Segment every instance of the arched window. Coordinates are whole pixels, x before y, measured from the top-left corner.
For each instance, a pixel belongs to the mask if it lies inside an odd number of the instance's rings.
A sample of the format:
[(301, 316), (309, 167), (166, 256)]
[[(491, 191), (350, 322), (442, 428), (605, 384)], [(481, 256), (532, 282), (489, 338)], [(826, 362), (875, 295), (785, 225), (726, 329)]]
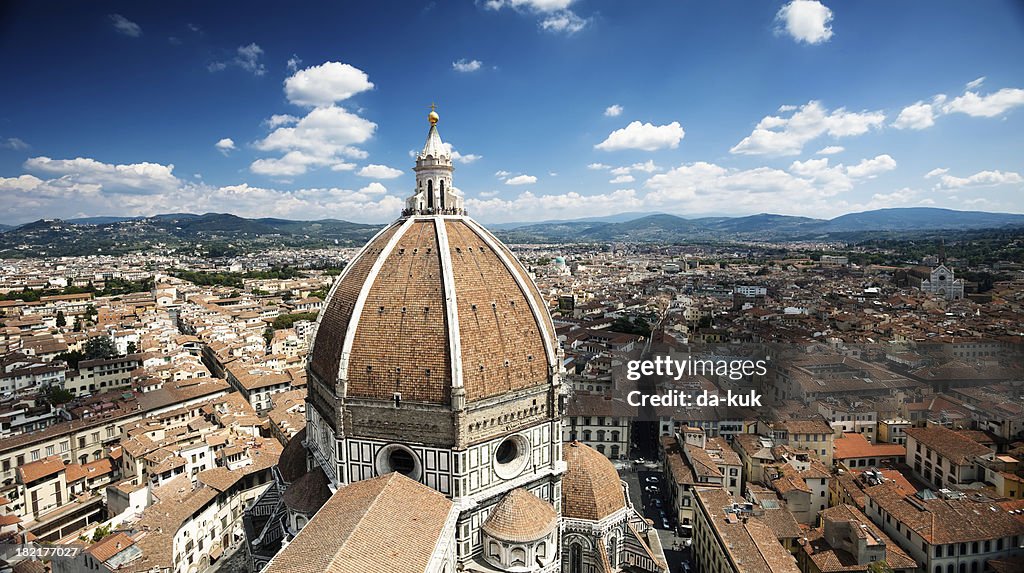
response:
[(617, 431), (613, 431), (610, 433), (611, 439), (611, 441), (616, 442), (620, 441), (619, 440), (620, 433)]
[(618, 556), (616, 544), (616, 538), (612, 537), (609, 543), (608, 552), (610, 564), (612, 568), (617, 567), (617, 556)]
[(598, 444), (597, 447), (597, 451), (602, 454), (606, 453), (605, 452), (605, 448), (604, 444)]
[(583, 439), (586, 443), (587, 442), (591, 441), (591, 437), (592, 435), (590, 430), (584, 430), (583, 435)]
[(543, 559), (547, 557), (547, 545), (545, 541), (541, 541), (537, 546), (536, 550), (536, 554), (538, 558)]
[(947, 573), (954, 573), (955, 571), (955, 569), (954, 564), (950, 563), (947, 567)]
[(582, 552), (582, 546), (578, 543), (573, 543), (570, 548), (570, 569), (569, 573), (583, 573)]
[(445, 205), (445, 183), (443, 179), (440, 182), (440, 191), (439, 200), (441, 209), (444, 209)]
[(526, 566), (526, 554), (525, 550), (521, 547), (516, 547), (512, 549), (511, 556), (511, 561), (510, 565), (514, 567), (517, 566)]
[(603, 430), (598, 430), (597, 433), (597, 439), (600, 443), (601, 442), (605, 441), (605, 431)]
[(612, 459), (617, 459), (619, 456), (619, 452), (620, 448), (617, 444), (613, 444), (610, 450)]
[(500, 547), (498, 543), (492, 540), (489, 544), (489, 553), (491, 557), (496, 559), (500, 559)]
[(428, 179), (427, 209), (433, 209), (434, 205), (434, 198), (433, 181)]

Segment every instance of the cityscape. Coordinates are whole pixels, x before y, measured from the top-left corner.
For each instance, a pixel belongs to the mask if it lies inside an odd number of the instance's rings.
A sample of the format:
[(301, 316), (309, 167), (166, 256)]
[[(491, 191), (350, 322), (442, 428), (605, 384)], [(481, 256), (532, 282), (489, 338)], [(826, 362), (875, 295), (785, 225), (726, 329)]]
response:
[[(268, 5), (160, 8), (131, 5), (11, 5), (0, 58), (26, 80), (0, 97), (0, 262), (0, 573), (295, 573), (387, 571), (397, 573), (1024, 573), (1024, 185), (1021, 148), (1024, 64), (1024, 13), (1017, 4), (887, 6), (890, 16), (825, 0), (759, 2), (740, 18), (721, 6), (653, 5), (643, 10), (595, 0), (489, 0), (370, 6), (315, 4), (266, 27)], [(727, 67), (764, 64), (778, 57), (781, 77), (753, 80)], [(909, 51), (897, 32), (917, 16), (910, 39), (933, 52)], [(632, 83), (656, 67), (666, 72), (647, 88)], [(681, 29), (678, 58), (662, 48)], [(693, 60), (703, 46), (717, 48), (709, 63)], [(710, 88), (739, 90), (727, 103)], [(888, 69), (869, 67), (884, 54)]]

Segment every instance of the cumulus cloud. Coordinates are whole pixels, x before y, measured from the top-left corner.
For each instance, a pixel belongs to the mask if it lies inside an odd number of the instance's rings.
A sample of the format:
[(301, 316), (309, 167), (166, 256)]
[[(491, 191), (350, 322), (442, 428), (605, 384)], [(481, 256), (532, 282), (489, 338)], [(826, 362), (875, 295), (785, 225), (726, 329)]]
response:
[(635, 181), (634, 176), (627, 174), (620, 174), (615, 177), (608, 182), (614, 184), (630, 183)]
[(356, 174), (360, 176), (377, 179), (393, 179), (399, 177), (403, 174), (402, 170), (396, 169), (385, 165), (373, 164), (369, 164), (360, 169)]
[(588, 164), (587, 168), (591, 170), (601, 170), (610, 169), (611, 166), (602, 163), (596, 162)]
[(236, 149), (234, 141), (230, 138), (221, 138), (214, 146), (222, 153), (226, 155), (232, 150)]
[(933, 105), (919, 101), (902, 109), (897, 118), (892, 125), (898, 129), (910, 129), (919, 130), (931, 127), (934, 123), (935, 111)]
[(607, 193), (585, 195), (575, 192), (556, 194), (539, 195), (526, 191), (511, 199), (504, 199), (497, 197), (469, 198), (465, 199), (466, 207), (478, 218), (483, 218), (490, 221), (543, 220), (554, 218), (575, 218), (584, 213), (590, 216), (598, 216), (638, 210), (644, 205), (634, 189), (622, 189)]
[(43, 155), (25, 160), (24, 167), (27, 171), (58, 176), (60, 186), (71, 187), (78, 185), (93, 186), (114, 193), (130, 193), (153, 194), (170, 191), (179, 187), (182, 183), (173, 173), (174, 166), (146, 162), (131, 164), (109, 164), (89, 158), (80, 157), (73, 159), (52, 159)]
[(285, 95), (291, 103), (302, 106), (314, 107), (330, 105), (350, 98), (359, 93), (372, 89), (374, 85), (364, 71), (345, 63), (329, 61), (319, 65), (300, 70), (285, 80)]
[(845, 148), (841, 146), (826, 146), (815, 153), (818, 155), (828, 155), (837, 154), (843, 152)]
[(463, 58), (452, 63), (452, 66), (455, 71), (463, 73), (469, 73), (477, 71), (482, 67), (483, 63), (479, 60), (474, 59), (470, 60)]
[(844, 107), (830, 111), (817, 101), (813, 100), (794, 111), (789, 117), (767, 116), (760, 121), (750, 135), (746, 137), (729, 151), (734, 154), (759, 155), (796, 155), (801, 153), (805, 144), (825, 134), (834, 137), (842, 137), (860, 135), (882, 126), (886, 115), (880, 111), (849, 112)]
[(249, 217), (271, 216), (306, 220), (344, 215), (346, 219), (369, 222), (393, 219), (402, 210), (403, 200), (389, 194), (384, 186), (374, 181), (357, 191), (338, 188), (306, 188), (283, 190), (242, 184), (218, 186), (178, 179), (173, 174), (173, 166), (146, 162), (122, 165), (108, 164), (89, 158), (58, 160), (36, 156), (25, 163), (25, 169), (34, 173), (0, 179), (0, 192), (6, 197), (0, 213), (6, 220), (23, 221), (41, 218), (91, 216), (115, 213), (127, 215), (150, 216), (158, 213), (180, 211), (184, 204), (193, 212), (226, 212)]
[(1024, 178), (1018, 173), (1010, 171), (988, 170), (975, 173), (966, 177), (958, 177), (949, 174), (947, 168), (936, 168), (925, 175), (926, 180), (934, 178), (938, 180), (935, 186), (935, 190), (955, 190), (998, 186), (1002, 185), (1019, 184), (1024, 182)]
[(486, 0), (482, 3), (487, 9), (500, 10), (507, 7), (518, 11), (536, 14), (540, 16), (539, 27), (543, 30), (553, 32), (559, 32), (571, 35), (580, 31), (587, 25), (588, 20), (577, 15), (570, 7), (575, 0)]
[(832, 11), (820, 2), (816, 0), (793, 0), (781, 7), (776, 16), (776, 33), (786, 33), (798, 42), (804, 42), (810, 44), (819, 44), (827, 41), (834, 35), (830, 23), (833, 17)]
[(943, 106), (943, 112), (948, 113), (963, 113), (975, 117), (997, 117), (1014, 107), (1024, 105), (1024, 89), (1010, 88), (1004, 88), (984, 96), (968, 90), (964, 94), (953, 99)]
[(272, 130), (265, 138), (254, 143), (255, 148), (262, 151), (275, 151), (283, 153), (282, 157), (256, 160), (249, 168), (255, 173), (274, 176), (291, 176), (303, 174), (309, 169), (331, 165), (341, 162), (341, 158), (361, 159), (367, 156), (366, 152), (355, 146), (370, 140), (378, 125), (340, 107), (332, 106), (315, 108), (292, 125), (284, 124)]
[(579, 32), (585, 28), (588, 22), (587, 19), (582, 18), (570, 10), (566, 10), (549, 15), (542, 19), (539, 25), (542, 30), (553, 32), (565, 33), (571, 35)]
[(142, 35), (142, 28), (136, 23), (119, 14), (109, 14), (109, 18), (115, 30), (120, 34), (131, 37), (138, 37)]
[(289, 114), (274, 114), (264, 122), (271, 128), (275, 128), (284, 125), (291, 125), (298, 122), (299, 118)]
[(604, 116), (609, 117), (616, 117), (622, 114), (623, 109), (622, 105), (614, 104), (605, 109)]
[(666, 125), (656, 126), (650, 123), (642, 123), (638, 121), (634, 121), (624, 128), (613, 131), (602, 143), (596, 144), (594, 148), (606, 151), (614, 151), (628, 149), (637, 149), (647, 151), (669, 148), (673, 149), (677, 148), (679, 143), (685, 137), (685, 132), (677, 121)]
[(515, 186), (522, 185), (533, 184), (537, 182), (537, 177), (530, 175), (523, 174), (513, 177), (511, 177), (505, 180), (505, 184)]

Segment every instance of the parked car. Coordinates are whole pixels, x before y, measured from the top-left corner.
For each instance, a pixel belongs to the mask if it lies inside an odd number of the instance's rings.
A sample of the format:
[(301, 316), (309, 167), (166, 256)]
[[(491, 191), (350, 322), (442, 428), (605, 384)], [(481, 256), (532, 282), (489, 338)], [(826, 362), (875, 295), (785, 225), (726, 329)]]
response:
[(645, 482), (648, 483), (657, 483), (661, 480), (656, 476), (649, 476), (645, 478)]
[(667, 519), (666, 518), (662, 518), (661, 522), (664, 529), (668, 530), (672, 529)]
[(653, 498), (653, 505), (658, 508), (661, 508), (662, 506), (662, 501), (659, 499), (655, 498), (654, 500)]
[(657, 486), (653, 485), (649, 485), (644, 488), (644, 490), (648, 492), (653, 494), (657, 494), (660, 493), (660, 488)]

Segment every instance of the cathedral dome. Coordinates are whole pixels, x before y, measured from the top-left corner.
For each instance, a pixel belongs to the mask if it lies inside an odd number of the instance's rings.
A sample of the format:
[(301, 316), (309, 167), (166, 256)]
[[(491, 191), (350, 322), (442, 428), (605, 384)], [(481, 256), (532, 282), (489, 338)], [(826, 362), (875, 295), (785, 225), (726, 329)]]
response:
[(563, 458), (568, 466), (562, 480), (562, 513), (565, 517), (597, 521), (625, 507), (625, 500), (620, 478), (612, 463), (602, 454), (576, 440), (563, 446)]
[(553, 506), (524, 489), (520, 488), (511, 491), (495, 506), (482, 526), (484, 533), (495, 539), (517, 543), (537, 541), (551, 534), (557, 526), (558, 518)]
[(451, 404), (453, 388), (462, 388), (468, 402), (545, 384), (556, 364), (554, 330), (541, 295), (524, 268), (500, 241), (468, 217), (418, 217), (414, 215), (393, 223), (371, 240), (350, 264), (334, 286), (322, 314), (310, 358), (310, 371), (325, 383), (344, 380), (344, 397), (392, 401), (398, 395), (402, 401)]
[(321, 314), (309, 361), (309, 372), (339, 398), (449, 405), (461, 411), (468, 403), (550, 384), (559, 366), (554, 328), (542, 297), (523, 265), (497, 238), (465, 214), (462, 195), (451, 185), (451, 155), (437, 132), (437, 114), (432, 112), (427, 140), (416, 160), (416, 187), (401, 218), (377, 234), (348, 265), (331, 290)]
[(307, 452), (302, 442), (306, 439), (306, 429), (305, 427), (290, 439), (283, 449), (277, 465), (280, 473), (285, 482), (291, 483), (296, 481), (307, 473)]

